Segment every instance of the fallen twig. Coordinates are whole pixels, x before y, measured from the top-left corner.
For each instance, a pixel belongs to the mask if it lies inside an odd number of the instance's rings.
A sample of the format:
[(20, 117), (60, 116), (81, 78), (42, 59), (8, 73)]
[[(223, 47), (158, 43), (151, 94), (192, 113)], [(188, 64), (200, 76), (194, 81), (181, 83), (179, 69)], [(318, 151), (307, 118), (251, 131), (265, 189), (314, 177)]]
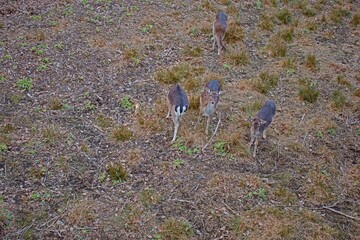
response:
[(240, 216), (231, 208), (223, 201), (222, 203), (224, 204), (226, 208), (232, 212), (235, 216)]
[(172, 198), (174, 199), (169, 199), (169, 201), (174, 201), (181, 202), (190, 203), (195, 205), (195, 203), (191, 201), (187, 200)]
[(325, 209), (338, 214), (344, 216), (353, 220), (360, 221), (360, 219), (353, 216), (351, 216), (340, 211), (339, 211), (327, 206), (323, 206), (322, 209)]

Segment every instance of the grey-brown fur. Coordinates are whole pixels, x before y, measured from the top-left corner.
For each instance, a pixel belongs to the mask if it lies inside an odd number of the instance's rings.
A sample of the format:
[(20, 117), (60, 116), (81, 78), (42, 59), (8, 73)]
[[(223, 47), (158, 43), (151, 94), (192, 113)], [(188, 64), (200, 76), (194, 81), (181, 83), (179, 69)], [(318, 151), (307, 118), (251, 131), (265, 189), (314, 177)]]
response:
[(166, 117), (167, 119), (170, 115), (171, 116), (175, 126), (174, 129), (174, 133), (173, 138), (171, 142), (174, 142), (176, 139), (180, 121), (181, 118), (188, 108), (189, 104), (187, 96), (184, 90), (177, 84), (171, 88), (167, 96), (168, 113)]
[(210, 80), (205, 87), (203, 92), (200, 97), (200, 115), (198, 121), (199, 123), (201, 116), (203, 116), (207, 117), (207, 121), (205, 133), (208, 134), (208, 130), (210, 122), (211, 116), (216, 110), (220, 97), (221, 87), (219, 81), (215, 80)]
[(276, 106), (275, 102), (271, 101), (266, 101), (262, 108), (261, 109), (256, 116), (252, 119), (251, 134), (251, 140), (249, 145), (250, 149), (253, 144), (254, 144), (253, 158), (254, 157), (256, 157), (258, 143), (259, 139), (262, 136), (264, 140), (266, 137), (266, 131), (268, 127), (272, 121), (276, 111)]
[(215, 51), (215, 44), (217, 44), (218, 51), (218, 55), (220, 55), (221, 51), (225, 51), (226, 49), (223, 44), (223, 40), (225, 36), (225, 33), (227, 29), (227, 16), (225, 12), (220, 12), (216, 15), (216, 19), (213, 24), (213, 48)]

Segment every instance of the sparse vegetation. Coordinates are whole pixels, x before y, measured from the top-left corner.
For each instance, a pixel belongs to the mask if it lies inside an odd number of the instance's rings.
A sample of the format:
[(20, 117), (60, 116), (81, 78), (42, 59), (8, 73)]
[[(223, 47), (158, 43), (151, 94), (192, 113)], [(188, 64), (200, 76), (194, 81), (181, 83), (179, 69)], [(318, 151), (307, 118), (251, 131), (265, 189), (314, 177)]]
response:
[(110, 165), (107, 170), (109, 176), (111, 180), (116, 181), (123, 181), (127, 180), (128, 175), (126, 170), (121, 163), (115, 163)]
[(286, 9), (279, 10), (276, 15), (277, 19), (282, 23), (284, 24), (288, 24), (292, 22), (292, 15), (289, 10), (290, 9), (284, 8)]
[(319, 92), (316, 90), (315, 85), (314, 83), (306, 79), (301, 79), (300, 82), (302, 85), (300, 88), (299, 93), (300, 99), (307, 102), (311, 103), (315, 103), (317, 100), (319, 96)]
[(260, 22), (258, 24), (259, 27), (264, 30), (272, 31), (274, 28), (273, 18), (267, 15), (261, 15)]
[(314, 70), (318, 69), (317, 68), (317, 64), (316, 57), (314, 54), (311, 54), (307, 55), (305, 64), (307, 68), (308, 68), (313, 71)]
[(16, 85), (22, 90), (20, 91), (28, 91), (32, 89), (33, 87), (33, 83), (31, 78), (27, 77), (22, 79), (21, 79), (17, 81)]
[(162, 224), (160, 228), (160, 239), (177, 240), (182, 240), (189, 239), (194, 233), (191, 225), (186, 221), (181, 221), (174, 219), (167, 219)]
[(133, 139), (133, 133), (130, 129), (125, 126), (119, 126), (115, 128), (114, 128), (112, 132), (112, 137), (117, 141), (126, 141), (131, 139), (132, 137)]
[(270, 51), (272, 57), (285, 57), (287, 53), (287, 47), (286, 43), (283, 39), (282, 37), (276, 36), (272, 38), (271, 38), (269, 42), (268, 48)]
[(332, 93), (332, 102), (333, 100), (332, 106), (335, 108), (340, 109), (344, 107), (342, 106), (344, 106), (346, 102), (346, 98), (340, 90), (337, 90)]
[(225, 43), (229, 43), (229, 44), (238, 42), (243, 40), (244, 36), (243, 30), (240, 24), (236, 22), (230, 21), (228, 25), (228, 27), (227, 31), (225, 35), (225, 40), (224, 38)]
[(128, 96), (124, 96), (119, 102), (120, 107), (126, 110), (130, 110), (134, 108), (134, 104), (130, 101), (130, 97)]
[(192, 67), (191, 65), (184, 63), (172, 67), (171, 69), (165, 69), (157, 71), (155, 77), (159, 82), (166, 84), (171, 84), (178, 83), (184, 79), (189, 77), (193, 77), (203, 73), (205, 68), (201, 67)]
[(357, 14), (354, 14), (350, 23), (355, 27), (359, 26), (360, 22), (360, 13), (355, 13)]
[(225, 56), (226, 60), (230, 62), (231, 64), (239, 66), (239, 65), (242, 66), (246, 65), (250, 63), (248, 55), (245, 51), (230, 50)]
[[(30, 1), (8, 1), (0, 2), (0, 186), (0, 239), (151, 239), (156, 240), (183, 239), (357, 239), (360, 234), (357, 211), (360, 172), (357, 147), (360, 137), (358, 119), (360, 95), (357, 45), (360, 20), (357, 1), (295, 0), (216, 1), (202, 0), (197, 4), (176, 0), (154, 1), (79, 0), (51, 1)], [(175, 127), (172, 120), (165, 118), (168, 111), (166, 97), (170, 85), (178, 83), (186, 90), (190, 106), (181, 120), (177, 142), (169, 143)], [(277, 111), (264, 140), (260, 138), (257, 158), (249, 148), (251, 121), (266, 100), (276, 101)], [(216, 113), (210, 119), (210, 134), (204, 134), (206, 117), (196, 126), (199, 115), (199, 98), (207, 81), (220, 80), (222, 92)], [(228, 27), (224, 44), (227, 49), (218, 56), (212, 47), (212, 26), (219, 10), (228, 14)]]
[(267, 93), (272, 89), (277, 86), (279, 78), (279, 76), (275, 74), (271, 74), (267, 72), (264, 72), (260, 73), (258, 78), (254, 81), (254, 85), (255, 89), (261, 93), (265, 94)]

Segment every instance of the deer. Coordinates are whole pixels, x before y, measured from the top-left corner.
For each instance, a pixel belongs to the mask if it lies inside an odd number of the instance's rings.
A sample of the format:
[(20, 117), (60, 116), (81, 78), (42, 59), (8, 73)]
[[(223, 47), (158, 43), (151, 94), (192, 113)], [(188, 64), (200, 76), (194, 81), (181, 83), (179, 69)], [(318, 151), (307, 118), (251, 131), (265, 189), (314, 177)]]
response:
[(272, 121), (276, 111), (276, 105), (274, 101), (269, 100), (268, 99), (263, 106), (254, 118), (252, 118), (251, 123), (251, 138), (249, 146), (250, 149), (254, 143), (254, 147), (253, 156), (255, 159), (258, 150), (257, 150), (259, 139), (262, 136), (263, 139), (266, 139), (266, 131)]
[(221, 51), (225, 51), (226, 49), (223, 44), (223, 40), (225, 36), (225, 33), (227, 29), (227, 14), (224, 12), (220, 12), (216, 14), (216, 19), (213, 24), (213, 50), (215, 50), (215, 44), (217, 45), (218, 51), (218, 55), (220, 55)]
[(211, 116), (216, 110), (218, 102), (219, 102), (221, 91), (221, 86), (219, 81), (217, 80), (210, 80), (205, 86), (204, 90), (201, 95), (200, 98), (200, 114), (197, 123), (198, 124), (200, 120), (201, 116), (203, 116), (207, 117), (207, 122), (205, 131), (206, 135), (208, 134), (208, 130), (210, 122)]
[(167, 118), (171, 117), (174, 123), (174, 134), (171, 143), (173, 143), (176, 139), (177, 134), (181, 118), (188, 109), (189, 107), (189, 102), (186, 94), (179, 84), (174, 85), (176, 86), (171, 87), (168, 93), (167, 97), (168, 113), (166, 117)]

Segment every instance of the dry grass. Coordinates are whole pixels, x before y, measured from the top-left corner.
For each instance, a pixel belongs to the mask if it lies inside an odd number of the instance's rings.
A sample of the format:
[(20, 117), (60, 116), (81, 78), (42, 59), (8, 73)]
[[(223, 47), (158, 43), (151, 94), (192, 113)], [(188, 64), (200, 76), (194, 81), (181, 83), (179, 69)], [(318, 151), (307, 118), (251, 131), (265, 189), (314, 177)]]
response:
[(229, 49), (228, 50), (225, 55), (225, 61), (226, 61), (233, 65), (240, 66), (244, 66), (249, 64), (250, 62), (248, 55), (245, 51), (240, 51), (237, 49), (231, 49), (233, 48)]
[(134, 136), (133, 132), (127, 127), (125, 126), (118, 126), (112, 130), (112, 138), (117, 141), (126, 141), (132, 139)]
[(317, 69), (317, 63), (316, 56), (313, 54), (309, 54), (308, 56), (307, 54), (305, 65), (307, 68), (313, 71)]
[(279, 10), (276, 15), (277, 19), (283, 24), (287, 24), (291, 23), (293, 19), (292, 20), (292, 15), (290, 11), (288, 10), (290, 9), (284, 8), (286, 9)]
[(161, 239), (176, 240), (184, 240), (188, 239), (195, 234), (194, 233), (194, 232), (191, 225), (186, 221), (173, 219), (174, 218), (171, 218), (166, 220), (161, 224), (160, 229), (160, 233)]
[(234, 21), (229, 21), (227, 30), (225, 36), (225, 40), (224, 38), (225, 43), (229, 43), (230, 44), (238, 42), (243, 40), (244, 38), (244, 33), (243, 29), (239, 23)]
[(185, 63), (181, 63), (181, 64), (175, 66), (170, 69), (163, 69), (156, 72), (155, 78), (160, 82), (166, 84), (173, 84), (178, 83), (187, 78), (197, 76), (201, 74), (205, 71), (203, 67), (200, 67), (192, 66), (189, 64)]
[(123, 181), (127, 180), (128, 175), (127, 172), (126, 168), (120, 163), (119, 162), (117, 163), (113, 163), (108, 167), (107, 171), (110, 179), (114, 181)]
[(287, 46), (286, 41), (284, 41), (282, 37), (276, 36), (275, 36), (271, 38), (268, 45), (268, 48), (272, 57), (285, 57), (287, 53)]
[(279, 78), (280, 77), (276, 74), (272, 74), (267, 72), (264, 72), (260, 73), (258, 78), (254, 81), (253, 85), (255, 89), (259, 92), (263, 94), (267, 94), (270, 90), (277, 86)]
[(49, 109), (54, 110), (59, 110), (63, 108), (63, 105), (60, 99), (58, 98), (51, 98), (49, 101), (48, 105)]
[(331, 96), (332, 100), (332, 106), (337, 109), (342, 109), (346, 103), (346, 98), (343, 93), (339, 90), (337, 90), (333, 92)]
[(273, 17), (268, 15), (261, 15), (260, 20), (257, 26), (261, 28), (263, 30), (272, 31), (274, 28)]
[(318, 91), (315, 87), (315, 83), (314, 85), (312, 82), (307, 79), (300, 79), (299, 83), (300, 81), (301, 86), (299, 90), (299, 95), (301, 100), (311, 103), (315, 103), (317, 100), (319, 96), (319, 92)]

